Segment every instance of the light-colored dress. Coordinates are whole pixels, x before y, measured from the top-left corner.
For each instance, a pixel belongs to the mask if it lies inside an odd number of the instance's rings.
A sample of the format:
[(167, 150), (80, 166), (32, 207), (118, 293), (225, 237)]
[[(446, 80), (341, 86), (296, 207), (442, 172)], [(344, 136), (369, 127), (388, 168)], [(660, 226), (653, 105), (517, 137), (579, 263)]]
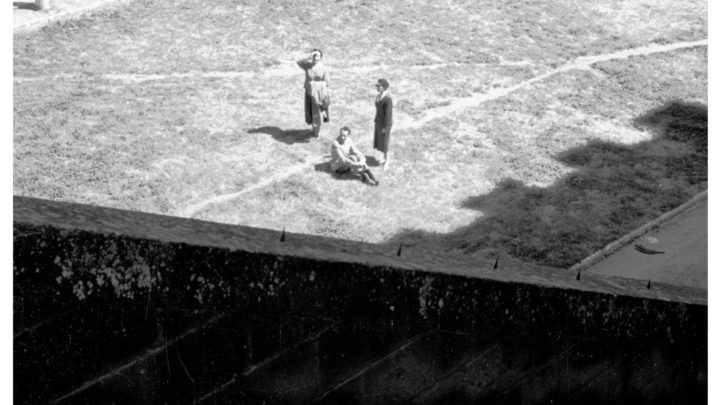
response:
[(324, 97), (327, 91), (327, 84), (329, 69), (320, 61), (313, 65), (310, 60), (305, 59), (298, 61), (298, 65), (305, 71), (305, 81), (304, 86), (306, 94), (310, 95), (315, 103), (319, 105), (323, 104)]
[(319, 129), (323, 118), (321, 118), (321, 110), (324, 111), (324, 118), (325, 122), (329, 122), (329, 106), (327, 102), (328, 88), (327, 84), (329, 69), (320, 61), (313, 65), (312, 60), (308, 59), (302, 59), (297, 61), (298, 66), (302, 68), (305, 72), (305, 80), (304, 84), (305, 94), (304, 106), (306, 123), (313, 125), (316, 135), (319, 133)]

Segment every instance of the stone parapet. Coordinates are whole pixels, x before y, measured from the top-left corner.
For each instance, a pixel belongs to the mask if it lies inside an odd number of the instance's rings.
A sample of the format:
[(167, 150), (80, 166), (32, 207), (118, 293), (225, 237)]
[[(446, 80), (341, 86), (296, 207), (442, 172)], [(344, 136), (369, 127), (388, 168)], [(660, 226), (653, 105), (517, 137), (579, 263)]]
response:
[[(521, 336), (570, 350), (577, 341), (610, 343), (617, 346), (612, 353), (625, 349), (658, 354), (659, 360), (639, 366), (642, 371), (656, 366), (668, 372), (646, 384), (672, 379), (662, 396), (689, 398), (706, 390), (707, 314), (705, 292), (655, 283), (649, 288), (642, 282), (587, 274), (578, 280), (566, 271), (539, 267), (503, 258), (495, 270), (492, 263), (467, 263), (460, 259), (403, 249), (399, 257), (395, 248), (306, 235), (281, 232), (83, 205), (14, 197), (14, 262), (15, 396), (19, 403), (96, 401), (104, 395), (130, 395), (128, 403), (154, 403), (159, 393), (183, 403), (223, 393), (219, 387), (251, 383), (240, 376), (298, 350), (313, 352), (318, 359), (335, 346), (311, 346), (331, 330), (344, 330), (350, 340), (361, 336), (388, 333), (401, 348), (414, 346), (443, 331), (456, 331), (499, 344), (505, 340), (525, 354), (529, 348), (517, 345)], [(201, 357), (190, 361), (197, 369), (184, 372), (222, 377), (204, 382), (197, 397), (177, 397), (171, 378), (162, 371), (162, 354), (175, 345)], [(318, 376), (294, 384), (326, 387), (302, 399), (328, 400), (351, 385), (324, 384)], [(228, 352), (236, 371), (222, 373), (201, 359), (223, 357), (212, 349)], [(395, 356), (398, 345), (379, 342), (377, 350), (387, 350), (379, 359)], [(283, 390), (275, 386), (256, 398), (282, 401), (274, 395)], [(358, 368), (376, 371), (378, 359), (371, 356)], [(618, 402), (638, 394), (631, 389), (611, 395)], [(236, 340), (219, 338), (227, 327), (237, 331)], [(363, 326), (356, 335), (346, 328), (360, 322)], [(539, 363), (554, 365), (558, 352)], [(600, 395), (586, 387), (579, 397)], [(132, 374), (124, 383), (118, 380), (120, 371)], [(539, 401), (555, 392), (535, 396)], [(131, 397), (139, 391), (148, 398)], [(449, 384), (447, 377), (433, 382)], [(601, 359), (605, 350), (592, 354)]]

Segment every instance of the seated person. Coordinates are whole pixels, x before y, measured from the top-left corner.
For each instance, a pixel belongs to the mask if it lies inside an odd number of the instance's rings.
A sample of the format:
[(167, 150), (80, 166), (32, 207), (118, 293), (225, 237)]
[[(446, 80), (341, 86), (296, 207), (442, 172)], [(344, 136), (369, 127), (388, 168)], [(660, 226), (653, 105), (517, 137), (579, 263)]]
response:
[(354, 174), (359, 175), (365, 183), (376, 186), (380, 184), (375, 178), (366, 163), (365, 157), (354, 145), (350, 137), (351, 131), (347, 126), (340, 129), (340, 134), (332, 144), (331, 153), (331, 159), (330, 166), (332, 170), (341, 173), (350, 171)]

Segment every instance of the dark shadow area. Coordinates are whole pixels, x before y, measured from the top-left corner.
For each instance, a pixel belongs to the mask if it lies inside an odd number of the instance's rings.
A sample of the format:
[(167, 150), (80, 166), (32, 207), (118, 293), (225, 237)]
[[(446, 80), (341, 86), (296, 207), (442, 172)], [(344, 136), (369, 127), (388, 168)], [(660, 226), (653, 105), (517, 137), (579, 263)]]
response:
[(40, 8), (33, 2), (13, 2), (13, 7), (16, 8), (24, 10), (40, 11)]
[(249, 129), (247, 132), (251, 134), (261, 133), (271, 135), (276, 140), (290, 145), (297, 143), (306, 143), (313, 138), (309, 129), (300, 129), (286, 130), (273, 126), (258, 127), (260, 128)]
[(375, 157), (371, 156), (366, 156), (366, 162), (368, 166), (373, 167), (377, 167), (381, 165), (380, 163)]
[(469, 225), (449, 234), (435, 234), (419, 231), (400, 233), (387, 242), (391, 245), (420, 246), (424, 248), (487, 257), (503, 252), (522, 260), (548, 266), (569, 267), (614, 240), (683, 203), (707, 188), (707, 105), (673, 101), (636, 118), (634, 122), (638, 128), (649, 128), (655, 133), (653, 139), (630, 146), (594, 140), (583, 146), (566, 151), (555, 158), (576, 170), (549, 187), (531, 187), (513, 179), (503, 180), (491, 193), (468, 198), (462, 206), (482, 211), (483, 216)]
[(337, 172), (331, 169), (329, 161), (314, 165), (314, 169), (319, 172), (323, 172), (331, 175), (334, 179), (339, 180), (346, 180), (361, 181), (360, 177), (354, 175), (349, 171), (342, 173)]

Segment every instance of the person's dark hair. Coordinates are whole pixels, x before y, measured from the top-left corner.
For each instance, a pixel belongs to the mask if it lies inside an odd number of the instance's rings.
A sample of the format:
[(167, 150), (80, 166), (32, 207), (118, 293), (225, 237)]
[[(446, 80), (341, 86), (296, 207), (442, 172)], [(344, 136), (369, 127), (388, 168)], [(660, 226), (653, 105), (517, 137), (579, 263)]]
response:
[(349, 135), (350, 133), (351, 135), (351, 131), (349, 127), (347, 126), (345, 126), (340, 129), (340, 133), (344, 132), (342, 131), (347, 131)]
[(311, 54), (315, 52), (318, 52), (320, 55), (322, 59), (323, 56), (323, 51), (317, 48), (311, 50)]
[(383, 78), (382, 78), (378, 80), (377, 84), (381, 85), (382, 86), (386, 89), (389, 88), (389, 84), (388, 81)]

